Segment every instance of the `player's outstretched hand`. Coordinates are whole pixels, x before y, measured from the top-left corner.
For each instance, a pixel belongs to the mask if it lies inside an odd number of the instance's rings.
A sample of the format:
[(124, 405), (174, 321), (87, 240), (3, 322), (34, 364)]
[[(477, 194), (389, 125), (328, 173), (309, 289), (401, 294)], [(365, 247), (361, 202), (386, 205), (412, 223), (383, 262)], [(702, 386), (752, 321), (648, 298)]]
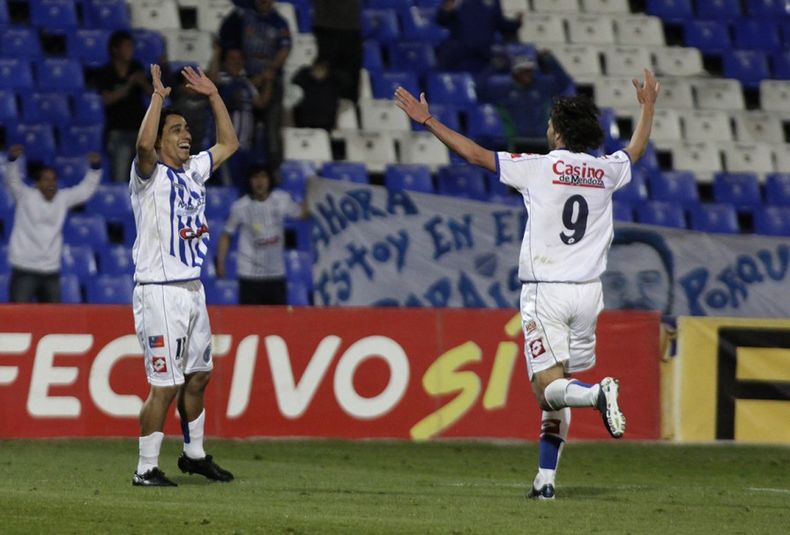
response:
[(395, 104), (405, 112), (412, 120), (421, 124), (428, 120), (431, 116), (426, 98), (424, 93), (420, 93), (420, 98), (419, 102), (406, 88), (400, 86), (396, 89), (394, 97)]
[(24, 150), (23, 146), (19, 144), (14, 144), (8, 148), (7, 153), (7, 159), (10, 161), (14, 161), (18, 158), (23, 154)]
[(654, 73), (648, 69), (644, 69), (644, 81), (640, 83), (636, 78), (631, 81), (636, 89), (637, 99), (640, 104), (655, 104), (660, 88), (660, 84), (656, 79)]
[(199, 66), (196, 72), (191, 66), (187, 66), (182, 69), (182, 74), (187, 81), (186, 87), (193, 90), (198, 93), (207, 96), (211, 96), (218, 93), (217, 87), (215, 85), (204, 73)]
[(159, 94), (164, 98), (170, 95), (171, 87), (165, 87), (162, 82), (161, 77), (161, 67), (157, 64), (151, 64), (150, 70), (152, 78), (152, 83), (154, 92)]

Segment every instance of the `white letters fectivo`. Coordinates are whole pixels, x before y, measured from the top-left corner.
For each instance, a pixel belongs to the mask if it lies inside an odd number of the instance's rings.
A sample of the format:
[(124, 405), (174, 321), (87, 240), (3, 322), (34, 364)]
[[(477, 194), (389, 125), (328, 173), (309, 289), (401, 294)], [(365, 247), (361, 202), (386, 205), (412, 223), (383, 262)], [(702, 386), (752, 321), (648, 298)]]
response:
[[(336, 401), (345, 413), (357, 419), (373, 419), (383, 416), (397, 406), (408, 388), (410, 370), (408, 358), (403, 349), (396, 341), (384, 336), (369, 336), (355, 342), (340, 356), (334, 376), (333, 387)], [(50, 334), (41, 338), (36, 347), (27, 402), (28, 413), (34, 417), (78, 418), (81, 414), (81, 400), (73, 396), (50, 396), (50, 386), (66, 386), (75, 384), (80, 369), (72, 366), (54, 366), (55, 355), (85, 355), (93, 346), (93, 336), (89, 334)], [(319, 386), (323, 381), (342, 342), (339, 337), (330, 335), (320, 341), (298, 383), (294, 375), (287, 344), (281, 336), (271, 335), (263, 339), (271, 372), (277, 404), (282, 416), (296, 420), (308, 409)], [(91, 400), (99, 410), (113, 417), (136, 418), (143, 402), (138, 395), (116, 393), (109, 383), (114, 364), (125, 358), (141, 358), (140, 345), (135, 335), (129, 334), (112, 340), (98, 351), (89, 371), (88, 388)], [(227, 418), (239, 418), (246, 412), (252, 394), (259, 341), (259, 335), (249, 335), (239, 342), (236, 352), (226, 414)], [(359, 365), (372, 358), (381, 358), (389, 367), (389, 380), (382, 392), (370, 398), (360, 396), (352, 382)], [(31, 349), (32, 333), (0, 333), (0, 355), (23, 355)], [(226, 355), (232, 344), (232, 335), (215, 335), (213, 341), (214, 358)], [(0, 366), (0, 387), (13, 384), (18, 377), (19, 366)]]

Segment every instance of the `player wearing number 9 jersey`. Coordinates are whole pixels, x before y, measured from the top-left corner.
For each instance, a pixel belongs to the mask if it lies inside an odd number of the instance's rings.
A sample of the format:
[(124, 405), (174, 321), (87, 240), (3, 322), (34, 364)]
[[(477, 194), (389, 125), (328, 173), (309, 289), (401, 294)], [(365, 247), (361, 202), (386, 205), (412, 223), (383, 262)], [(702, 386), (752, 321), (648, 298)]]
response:
[(527, 367), (533, 390), (542, 412), (538, 470), (528, 497), (553, 500), (556, 471), (561, 451), (566, 440), (571, 418), (570, 407), (589, 407), (600, 410), (605, 427), (613, 437), (620, 438), (625, 430), (625, 419), (618, 404), (619, 382), (608, 376), (597, 384), (587, 384), (571, 379), (571, 374), (592, 368), (595, 363), (595, 329), (598, 315), (603, 306), (600, 276), (606, 268), (606, 255), (613, 236), (612, 194), (631, 180), (631, 164), (642, 156), (647, 148), (659, 86), (652, 72), (645, 68), (643, 81), (633, 80), (641, 110), (640, 118), (629, 143), (623, 150), (599, 158), (586, 153), (601, 146), (603, 137), (595, 104), (583, 97), (558, 98), (552, 110), (546, 133), (550, 153), (543, 155), (496, 153), (486, 149), (444, 125), (431, 114), (424, 93), (418, 100), (401, 86), (395, 91), (395, 102), (411, 119), (424, 125), (442, 142), (469, 162), (499, 174), (500, 181), (516, 189), (522, 194), (528, 217), (519, 257), (519, 277), (522, 283), (521, 310)]

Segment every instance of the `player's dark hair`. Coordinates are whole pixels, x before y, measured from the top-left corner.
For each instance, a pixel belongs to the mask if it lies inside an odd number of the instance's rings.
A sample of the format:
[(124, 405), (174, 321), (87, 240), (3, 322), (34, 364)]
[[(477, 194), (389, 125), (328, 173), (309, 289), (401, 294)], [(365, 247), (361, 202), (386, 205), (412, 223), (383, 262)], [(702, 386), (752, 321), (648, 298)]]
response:
[(128, 41), (134, 42), (132, 34), (126, 30), (117, 30), (112, 33), (108, 42), (108, 51), (111, 56), (113, 51), (119, 47), (123, 42)]
[(252, 189), (250, 180), (257, 175), (264, 174), (269, 178), (268, 191), (270, 192), (274, 189), (275, 183), (275, 171), (272, 167), (267, 165), (254, 164), (247, 167), (247, 179), (248, 177), (247, 189), (250, 194), (252, 193)]
[(164, 127), (167, 117), (173, 115), (184, 116), (181, 112), (171, 107), (166, 107), (161, 110), (160, 115), (157, 133), (156, 142), (156, 146), (160, 143), (163, 132)]
[(57, 171), (54, 167), (47, 165), (40, 165), (35, 168), (32, 174), (32, 179), (33, 177), (34, 182), (38, 182), (46, 171), (51, 171), (57, 180), (58, 176)]
[(564, 148), (574, 152), (582, 152), (600, 147), (603, 142), (603, 131), (599, 123), (599, 112), (597, 106), (587, 97), (582, 95), (567, 97), (558, 97), (555, 101), (550, 117), (555, 132), (559, 134), (564, 143)]

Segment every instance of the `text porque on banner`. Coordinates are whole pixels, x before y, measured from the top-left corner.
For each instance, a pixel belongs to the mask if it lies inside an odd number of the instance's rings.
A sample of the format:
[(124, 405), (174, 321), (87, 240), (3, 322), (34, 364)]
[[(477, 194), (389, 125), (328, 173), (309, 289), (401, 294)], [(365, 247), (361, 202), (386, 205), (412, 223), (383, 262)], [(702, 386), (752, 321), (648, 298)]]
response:
[[(405, 191), (391, 192), (382, 187), (313, 178), (308, 199), (314, 219), (313, 236), (317, 257), (313, 272), (315, 284), (314, 303), (325, 306), (367, 306), (396, 305), (436, 307), (517, 307), (521, 285), (517, 277), (517, 260), (527, 214), (524, 208)], [(615, 234), (603, 280), (605, 308), (656, 310), (672, 316), (790, 317), (790, 239), (750, 235), (713, 234), (634, 224), (615, 224)]]
[[(527, 378), (519, 318), (510, 310), (229, 307), (210, 307), (215, 368), (207, 393), (207, 435), (226, 437), (300, 437), (428, 439), (450, 437), (537, 439), (541, 417)], [(0, 438), (47, 437), (138, 436), (138, 413), (148, 390), (130, 308), (117, 306), (3, 305), (0, 314)], [(578, 378), (593, 382), (608, 374), (620, 378), (622, 402), (629, 424), (627, 439), (657, 439), (659, 434), (658, 357), (659, 315), (645, 312), (603, 312), (598, 325), (598, 365)], [(596, 411), (575, 409), (571, 438), (601, 439), (608, 437)], [(181, 433), (175, 414), (167, 421), (166, 432), (175, 435)]]

